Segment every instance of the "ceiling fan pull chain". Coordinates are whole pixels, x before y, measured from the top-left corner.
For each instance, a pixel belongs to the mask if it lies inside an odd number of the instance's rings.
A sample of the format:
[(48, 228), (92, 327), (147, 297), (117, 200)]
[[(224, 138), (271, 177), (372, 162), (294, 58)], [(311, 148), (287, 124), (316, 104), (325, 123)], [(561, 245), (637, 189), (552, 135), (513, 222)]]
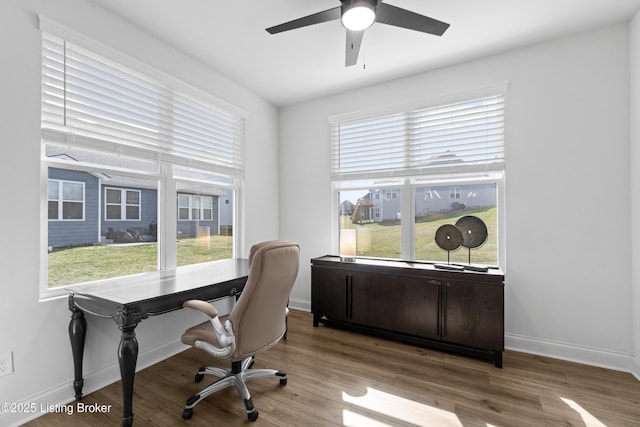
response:
[(363, 70), (366, 70), (366, 45), (364, 45), (363, 48)]

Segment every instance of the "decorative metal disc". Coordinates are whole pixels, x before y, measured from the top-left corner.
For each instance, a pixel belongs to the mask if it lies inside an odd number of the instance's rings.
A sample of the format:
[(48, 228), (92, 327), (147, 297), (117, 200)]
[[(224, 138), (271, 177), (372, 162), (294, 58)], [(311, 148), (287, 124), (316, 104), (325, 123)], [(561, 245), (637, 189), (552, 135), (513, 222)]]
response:
[(480, 218), (473, 216), (465, 216), (460, 218), (459, 218), (455, 225), (461, 232), (463, 237), (463, 241), (462, 246), (469, 248), (476, 248), (483, 245), (487, 239), (488, 233), (486, 225)]
[(449, 224), (444, 224), (437, 229), (435, 235), (435, 242), (441, 249), (445, 250), (450, 251), (458, 249), (461, 245), (463, 241), (463, 236), (461, 231), (455, 225)]

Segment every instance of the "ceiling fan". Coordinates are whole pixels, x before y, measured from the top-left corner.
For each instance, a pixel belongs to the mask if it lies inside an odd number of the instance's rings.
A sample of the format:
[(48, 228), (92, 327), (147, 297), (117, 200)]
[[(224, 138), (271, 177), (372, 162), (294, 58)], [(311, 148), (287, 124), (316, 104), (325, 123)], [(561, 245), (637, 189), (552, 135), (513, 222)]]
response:
[(346, 38), (346, 51), (345, 66), (351, 66), (356, 64), (364, 31), (376, 22), (440, 36), (447, 30), (449, 24), (414, 12), (384, 3), (380, 0), (340, 0), (341, 6), (330, 9), (274, 26), (266, 29), (270, 34), (274, 34), (316, 24), (340, 19), (347, 31)]

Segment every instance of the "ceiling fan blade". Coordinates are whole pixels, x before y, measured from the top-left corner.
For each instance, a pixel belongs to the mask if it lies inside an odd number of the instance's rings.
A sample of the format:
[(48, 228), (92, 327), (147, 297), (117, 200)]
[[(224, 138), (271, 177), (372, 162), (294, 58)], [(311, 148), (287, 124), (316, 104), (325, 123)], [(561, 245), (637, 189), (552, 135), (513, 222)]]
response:
[(299, 28), (316, 24), (341, 19), (341, 6), (330, 9), (300, 18), (278, 25), (266, 29), (270, 34), (274, 34)]
[(346, 51), (345, 66), (351, 66), (356, 64), (358, 57), (364, 31), (355, 31), (347, 30), (346, 41)]
[(391, 5), (384, 3), (379, 3), (376, 9), (376, 22), (404, 28), (440, 36), (447, 30), (450, 24)]

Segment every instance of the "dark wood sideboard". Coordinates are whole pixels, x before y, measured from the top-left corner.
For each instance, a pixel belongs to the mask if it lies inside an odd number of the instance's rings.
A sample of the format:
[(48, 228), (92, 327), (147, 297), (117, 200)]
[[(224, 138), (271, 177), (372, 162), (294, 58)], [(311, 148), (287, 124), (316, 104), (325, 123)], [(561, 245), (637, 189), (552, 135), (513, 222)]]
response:
[(461, 354), (493, 360), (496, 367), (502, 368), (502, 353), (504, 349), (504, 274), (498, 269), (492, 268), (485, 272), (440, 269), (429, 263), (357, 258), (355, 262), (342, 262), (338, 256), (325, 256), (311, 259), (311, 308), (314, 326), (318, 326), (320, 322), (331, 325), (347, 327), (358, 331)]

